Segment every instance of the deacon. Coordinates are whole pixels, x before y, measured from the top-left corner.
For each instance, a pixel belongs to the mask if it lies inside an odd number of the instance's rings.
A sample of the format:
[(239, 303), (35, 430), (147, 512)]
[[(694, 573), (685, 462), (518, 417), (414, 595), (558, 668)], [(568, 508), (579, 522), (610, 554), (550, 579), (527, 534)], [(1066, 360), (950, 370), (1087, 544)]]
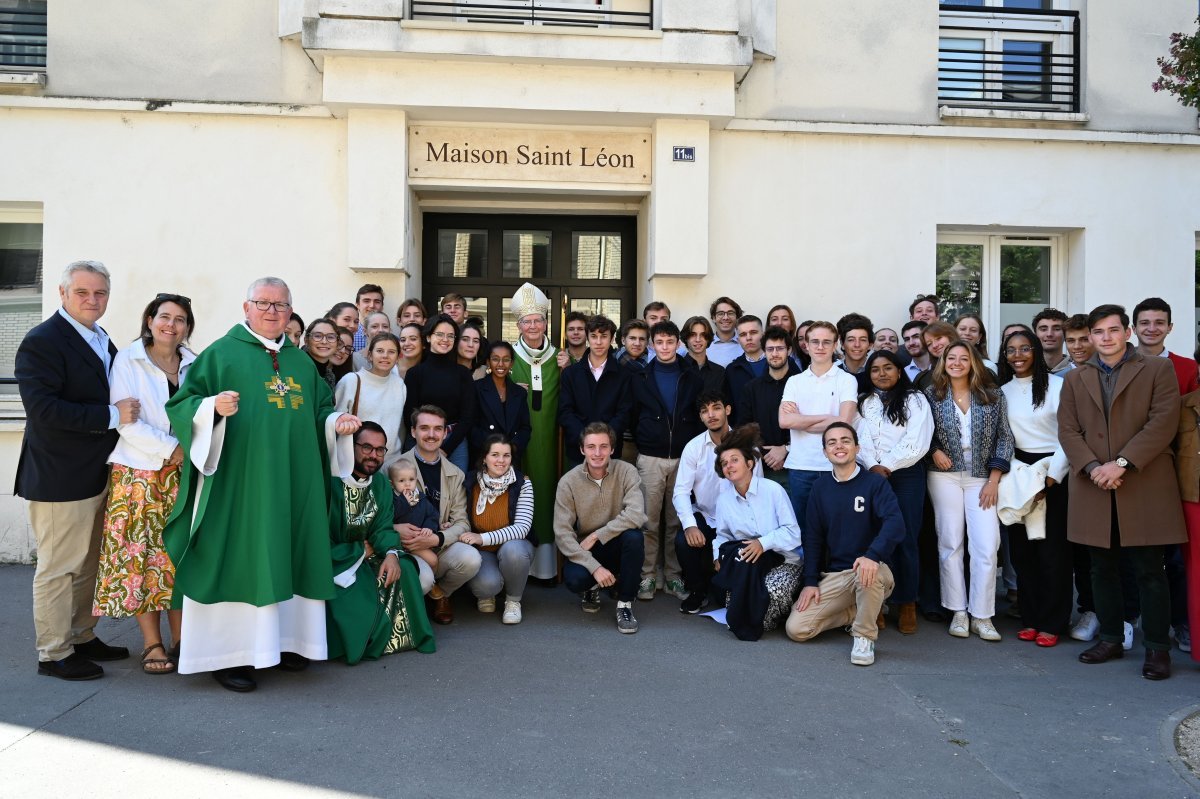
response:
[(325, 601), (335, 596), (329, 538), (330, 475), (349, 477), (354, 463), (350, 435), (360, 427), (356, 416), (335, 413), (331, 393), (310, 359), (283, 334), (292, 310), (290, 289), (280, 278), (266, 277), (251, 283), (243, 307), (246, 319), (201, 353), (176, 395), (167, 404), (168, 417), (188, 458), (184, 461), (177, 503), (163, 535), (169, 554), (176, 567), (174, 607), (184, 609), (179, 673), (211, 672), (225, 689), (242, 692), (255, 690), (254, 668), (304, 669), (309, 660), (327, 657)]
[[(531, 439), (523, 454), (522, 469), (532, 482), (535, 496), (554, 497), (558, 476), (558, 431), (557, 418), (560, 378), (556, 355), (557, 350), (548, 337), (548, 317), (550, 306), (547, 296), (531, 283), (525, 282), (511, 299), (510, 309), (517, 322), (520, 334), (514, 346), (516, 356), (511, 373), (512, 380), (526, 389), (532, 428)], [(535, 506), (533, 526), (537, 547), (530, 574), (537, 579), (554, 579), (557, 575), (557, 559), (554, 541), (553, 508), (550, 502), (537, 502)]]

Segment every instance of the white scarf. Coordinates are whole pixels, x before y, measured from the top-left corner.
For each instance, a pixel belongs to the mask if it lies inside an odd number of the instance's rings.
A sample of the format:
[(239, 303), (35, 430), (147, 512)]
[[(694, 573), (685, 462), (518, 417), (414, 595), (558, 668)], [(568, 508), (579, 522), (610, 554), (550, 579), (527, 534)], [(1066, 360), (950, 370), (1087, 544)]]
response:
[(504, 494), (515, 481), (516, 477), (514, 468), (510, 466), (506, 473), (499, 477), (492, 477), (485, 471), (478, 472), (477, 479), (479, 487), (479, 494), (475, 509), (475, 515), (481, 515), (485, 512), (487, 505), (492, 504), (500, 495)]
[(242, 324), (244, 328), (270, 351), (278, 352), (282, 349), (284, 337), (281, 335), (278, 341), (273, 341), (256, 333), (250, 327), (247, 321), (243, 320)]
[(529, 349), (523, 338), (518, 337), (514, 348), (517, 355), (531, 366), (530, 391), (539, 392), (543, 391), (542, 365), (552, 360), (556, 352), (547, 335), (544, 339), (544, 345), (542, 349), (535, 351)]

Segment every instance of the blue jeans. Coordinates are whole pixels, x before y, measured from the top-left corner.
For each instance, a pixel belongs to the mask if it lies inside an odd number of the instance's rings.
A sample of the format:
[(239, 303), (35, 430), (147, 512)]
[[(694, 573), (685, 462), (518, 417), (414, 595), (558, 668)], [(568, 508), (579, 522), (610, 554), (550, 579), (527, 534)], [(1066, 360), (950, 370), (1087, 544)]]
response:
[(469, 471), (469, 459), (468, 444), (465, 438), (452, 452), (448, 455), (451, 462), (465, 473)]
[(806, 516), (807, 506), (813, 483), (825, 472), (793, 469), (788, 469), (788, 491), (799, 526), (802, 530), (806, 525)]
[(534, 545), (526, 538), (504, 542), (497, 551), (480, 550), (481, 566), (476, 575), (468, 584), (473, 594), (478, 598), (494, 597), (504, 589), (506, 600), (521, 600), (528, 578), (534, 555)]
[[(619, 601), (633, 601), (636, 597), (644, 554), (642, 530), (630, 529), (605, 543), (597, 543), (590, 551), (593, 557), (616, 577), (616, 588)], [(582, 593), (596, 586), (596, 579), (584, 566), (568, 561), (563, 566), (563, 583), (573, 593)]]
[(926, 469), (922, 461), (910, 467), (894, 471), (891, 475), (889, 482), (896, 496), (905, 524), (906, 536), (893, 552), (891, 564), (895, 585), (889, 600), (895, 604), (905, 604), (917, 601), (920, 581), (918, 542), (927, 487)]

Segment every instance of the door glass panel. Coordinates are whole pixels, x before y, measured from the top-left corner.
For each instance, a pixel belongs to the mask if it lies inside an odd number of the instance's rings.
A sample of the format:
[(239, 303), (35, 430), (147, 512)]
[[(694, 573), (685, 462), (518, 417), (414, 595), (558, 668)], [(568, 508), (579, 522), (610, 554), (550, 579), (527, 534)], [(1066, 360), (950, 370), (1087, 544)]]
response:
[(438, 277), (451, 278), (481, 278), (485, 276), (488, 245), (488, 235), (486, 230), (463, 230), (443, 229), (438, 232)]
[(938, 244), (936, 260), (936, 293), (942, 301), (940, 319), (950, 321), (966, 313), (980, 314), (981, 308), (982, 267), (984, 246), (975, 244)]
[(504, 231), (503, 238), (502, 274), (504, 278), (536, 279), (548, 277), (550, 273), (551, 233), (547, 231)]
[(966, 99), (982, 99), (984, 95), (984, 39), (943, 37), (939, 39), (938, 86), (938, 97), (943, 100)]
[(580, 279), (621, 280), (621, 238), (620, 234), (573, 232), (571, 278)]
[(1050, 247), (1041, 245), (1022, 245), (1002, 244), (1000, 248), (1000, 290), (999, 323), (1002, 330), (1004, 326), (1018, 323), (1029, 325), (1034, 315), (1050, 304)]
[(623, 319), (621, 308), (621, 301), (617, 299), (589, 299), (571, 298), (569, 311), (577, 311), (589, 316), (602, 315), (614, 322), (619, 328), (622, 323)]
[(1043, 103), (1052, 101), (1050, 78), (1050, 59), (1052, 43), (1043, 41), (1004, 40), (1003, 45), (1003, 99), (1032, 103)]

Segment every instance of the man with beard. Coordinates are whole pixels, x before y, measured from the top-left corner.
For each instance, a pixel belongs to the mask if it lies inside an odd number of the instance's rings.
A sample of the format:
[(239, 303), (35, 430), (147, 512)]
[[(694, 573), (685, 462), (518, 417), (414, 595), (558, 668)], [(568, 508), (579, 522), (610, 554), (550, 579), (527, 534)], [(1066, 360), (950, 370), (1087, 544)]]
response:
[(411, 648), (428, 653), (435, 651), (430, 623), (425, 613), (415, 559), (400, 550), (400, 537), (393, 528), (393, 492), (386, 475), (379, 472), (387, 451), (386, 433), (379, 424), (367, 420), (354, 436), (354, 468), (349, 478), (333, 477), (329, 521), (335, 592), (326, 609), (329, 658), (344, 658), (348, 665)]

